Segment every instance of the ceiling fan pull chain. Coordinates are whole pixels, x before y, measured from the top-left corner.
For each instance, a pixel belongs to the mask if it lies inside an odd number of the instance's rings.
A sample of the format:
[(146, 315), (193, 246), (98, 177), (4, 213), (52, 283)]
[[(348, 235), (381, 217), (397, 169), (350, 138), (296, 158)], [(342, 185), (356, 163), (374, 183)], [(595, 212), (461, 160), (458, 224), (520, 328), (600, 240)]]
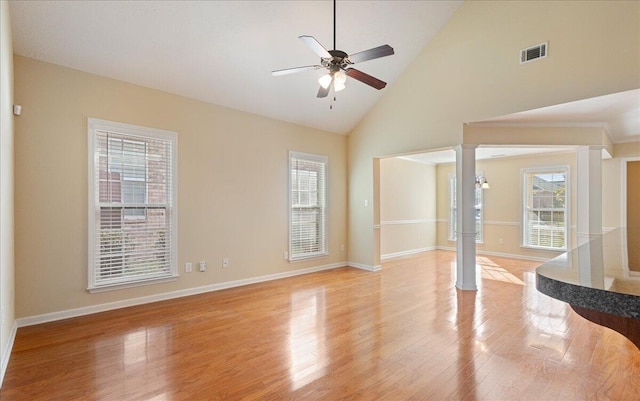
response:
[(335, 95), (331, 98), (333, 99), (330, 99), (330, 110), (334, 109), (333, 108), (333, 102), (337, 101), (336, 100), (336, 96)]

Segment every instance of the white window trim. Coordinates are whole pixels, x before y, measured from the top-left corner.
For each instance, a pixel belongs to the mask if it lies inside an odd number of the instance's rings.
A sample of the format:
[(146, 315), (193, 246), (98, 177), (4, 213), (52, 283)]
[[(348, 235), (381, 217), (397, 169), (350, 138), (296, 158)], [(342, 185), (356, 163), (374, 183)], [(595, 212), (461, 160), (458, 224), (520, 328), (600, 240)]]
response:
[[(475, 190), (480, 192), (480, 198), (481, 204), (479, 209), (480, 213), (479, 220), (479, 238), (475, 239), (477, 244), (484, 244), (484, 211), (485, 207), (484, 190), (483, 188), (479, 188)], [(484, 173), (481, 171), (475, 175), (484, 177)], [(474, 194), (474, 206), (475, 204), (475, 192)]]
[[(570, 233), (570, 210), (571, 202), (570, 195), (571, 191), (570, 170), (570, 165), (559, 165), (557, 166), (534, 167), (521, 169), (521, 186), (520, 190), (521, 202), (521, 236), (520, 247), (528, 249), (561, 252), (565, 252), (569, 249)], [(527, 210), (526, 207), (526, 175), (533, 173), (553, 173), (554, 172), (563, 171), (566, 177), (565, 184), (565, 212), (564, 216), (565, 224), (565, 248), (546, 247), (526, 244), (527, 229), (526, 224), (527, 220), (526, 215)]]
[(456, 174), (449, 174), (448, 177), (448, 232), (449, 230), (448, 240), (454, 242), (457, 240), (456, 230), (453, 226), (454, 219), (452, 217), (456, 212), (453, 206), (453, 197), (452, 195), (455, 190), (454, 179), (456, 179)]
[[(452, 185), (452, 180), (457, 179), (455, 174), (449, 174), (448, 179), (448, 183), (449, 187), (448, 192), (448, 210), (449, 214), (448, 219), (449, 234), (448, 241), (456, 242), (457, 240), (455, 233), (455, 229), (452, 229), (452, 225), (453, 219), (451, 218), (452, 214), (452, 189), (454, 193), (456, 190), (455, 185)], [(480, 214), (479, 223), (479, 238), (476, 239), (476, 244), (484, 244), (484, 193), (484, 189), (480, 188), (481, 200)], [(476, 175), (483, 176), (483, 172), (477, 172)], [(474, 194), (474, 206), (475, 204), (475, 192)]]
[[(88, 118), (88, 285), (87, 290), (92, 293), (102, 292), (165, 282), (174, 281), (179, 277), (178, 270), (178, 251), (177, 247), (178, 215), (178, 173), (177, 169), (178, 145), (177, 132), (144, 127), (92, 118)], [(96, 150), (95, 132), (100, 130), (115, 132), (143, 138), (153, 137), (171, 141), (173, 149), (171, 164), (172, 172), (172, 185), (170, 223), (173, 228), (171, 232), (171, 244), (170, 275), (156, 278), (149, 278), (108, 285), (95, 286), (95, 254), (96, 202), (95, 195), (96, 191), (95, 166), (98, 161), (98, 156)]]
[[(328, 203), (329, 195), (329, 170), (328, 157), (300, 152), (293, 151), (289, 151), (288, 159), (287, 180), (288, 184), (287, 189), (288, 229), (288, 261), (293, 262), (317, 258), (329, 256), (328, 248), (329, 238), (329, 207)], [(324, 163), (325, 167), (325, 172), (324, 183), (325, 181), (324, 195), (325, 199), (324, 204), (324, 237), (323, 252), (319, 252), (297, 256), (292, 256), (292, 218), (291, 195), (292, 184), (291, 180), (292, 158), (297, 158), (310, 160)]]

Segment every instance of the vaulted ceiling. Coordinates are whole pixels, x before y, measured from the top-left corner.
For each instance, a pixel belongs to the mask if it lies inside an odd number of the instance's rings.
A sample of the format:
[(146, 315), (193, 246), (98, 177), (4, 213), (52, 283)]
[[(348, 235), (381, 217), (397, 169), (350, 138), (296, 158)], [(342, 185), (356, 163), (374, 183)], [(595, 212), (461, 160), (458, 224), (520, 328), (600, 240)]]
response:
[[(271, 76), (272, 70), (320, 63), (319, 57), (297, 38), (301, 35), (312, 35), (330, 51), (333, 46), (333, 1), (228, 1), (10, 1), (15, 53), (24, 56), (252, 113), (337, 133), (348, 134), (384, 93), (349, 78), (345, 90), (337, 93), (331, 109), (332, 96), (322, 99), (316, 98), (321, 70), (276, 77)], [(384, 81), (390, 86), (460, 6), (462, 1), (339, 1), (337, 2), (336, 47), (350, 54), (385, 44), (394, 47), (395, 55), (357, 64), (359, 69)]]
[[(351, 54), (384, 44), (390, 44), (396, 51), (394, 55), (357, 64), (357, 68), (388, 83), (388, 87), (379, 91), (349, 77), (345, 90), (323, 99), (316, 98), (319, 77), (324, 74), (322, 69), (275, 77), (270, 74), (272, 70), (316, 64), (320, 58), (297, 38), (301, 35), (312, 35), (330, 51), (333, 46), (333, 2), (329, 0), (311, 1), (235, 1), (11, 1), (10, 6), (15, 53), (24, 56), (256, 114), (336, 133), (348, 134), (403, 72), (461, 5), (463, 1), (337, 1), (337, 48)], [(615, 142), (640, 141), (640, 89), (491, 119), (482, 124), (549, 125), (573, 126), (596, 125), (605, 127)]]

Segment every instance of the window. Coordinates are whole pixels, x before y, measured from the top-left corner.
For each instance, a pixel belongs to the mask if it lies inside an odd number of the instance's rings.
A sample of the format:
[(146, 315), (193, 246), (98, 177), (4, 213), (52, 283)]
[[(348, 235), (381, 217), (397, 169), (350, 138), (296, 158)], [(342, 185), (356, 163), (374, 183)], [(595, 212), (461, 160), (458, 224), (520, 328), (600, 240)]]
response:
[(326, 157), (293, 152), (289, 154), (289, 192), (290, 196), (289, 219), (289, 261), (327, 255), (326, 192), (327, 178), (326, 180), (327, 161)]
[(537, 248), (557, 250), (566, 250), (568, 241), (567, 221), (568, 217), (568, 195), (567, 191), (568, 167), (558, 167), (545, 169), (529, 169), (523, 170), (523, 246)]
[(177, 277), (176, 231), (177, 227), (176, 192), (177, 133), (93, 119), (89, 119), (89, 279), (88, 288), (92, 291)]
[[(111, 180), (113, 193), (119, 190), (122, 202), (129, 204), (142, 204), (146, 202), (146, 190), (147, 184), (146, 177), (146, 163), (145, 159), (146, 149), (146, 143), (143, 141), (138, 141), (128, 140), (111, 136), (107, 140), (108, 152), (111, 157), (111, 161), (109, 164), (109, 173)], [(124, 219), (145, 219), (145, 210), (142, 208), (126, 208), (124, 211)]]
[[(449, 207), (450, 211), (449, 216), (449, 240), (454, 241), (458, 238), (456, 232), (457, 217), (456, 210), (457, 205), (456, 198), (456, 175), (449, 175), (449, 197), (450, 203)], [(475, 230), (477, 243), (482, 243), (483, 239), (483, 190), (480, 188), (475, 188), (475, 218), (476, 228)]]

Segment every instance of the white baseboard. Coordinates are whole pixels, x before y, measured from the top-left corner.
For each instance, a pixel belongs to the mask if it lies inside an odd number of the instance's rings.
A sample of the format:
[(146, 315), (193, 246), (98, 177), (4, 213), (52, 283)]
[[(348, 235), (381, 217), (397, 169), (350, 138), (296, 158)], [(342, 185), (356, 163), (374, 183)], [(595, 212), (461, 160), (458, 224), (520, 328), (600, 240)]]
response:
[(440, 246), (436, 246), (436, 249), (439, 250), (451, 251), (456, 252), (456, 248), (454, 247)]
[(2, 358), (0, 362), (0, 389), (2, 386), (2, 384), (10, 358), (18, 327), (17, 321), (14, 321), (9, 337), (6, 347), (2, 351)]
[(78, 308), (17, 319), (17, 327), (24, 327), (54, 321), (97, 313), (138, 305), (178, 298), (215, 291), (274, 280), (301, 275), (348, 266), (347, 262), (340, 262), (309, 268), (284, 272), (244, 279), (231, 281), (159, 294), (113, 302), (109, 303)]
[(477, 251), (477, 254), (482, 255), (495, 256), (515, 259), (526, 260), (537, 261), (542, 262), (546, 262), (553, 258), (550, 257), (545, 258), (543, 257), (538, 257), (522, 255), (514, 254), (509, 254), (496, 252), (484, 251)]
[(350, 261), (351, 262), (347, 262), (348, 266), (372, 272), (374, 272), (378, 271), (382, 269), (381, 265), (372, 266)]
[(403, 256), (411, 255), (414, 254), (429, 251), (435, 250), (438, 248), (435, 246), (430, 246), (432, 247), (427, 247), (409, 250), (398, 252), (381, 255), (381, 260), (386, 260)]
[(431, 223), (435, 223), (438, 221), (435, 219), (416, 219), (412, 220), (397, 220), (381, 221), (380, 224), (381, 226), (390, 225), (405, 225), (416, 224)]
[[(529, 256), (516, 254), (511, 254), (495, 252), (477, 250), (476, 253), (478, 255), (484, 255), (502, 257), (515, 259), (537, 261), (542, 262), (546, 262), (552, 258), (546, 258)], [(438, 246), (437, 249), (440, 250), (452, 251), (455, 252), (457, 248), (451, 247)]]

